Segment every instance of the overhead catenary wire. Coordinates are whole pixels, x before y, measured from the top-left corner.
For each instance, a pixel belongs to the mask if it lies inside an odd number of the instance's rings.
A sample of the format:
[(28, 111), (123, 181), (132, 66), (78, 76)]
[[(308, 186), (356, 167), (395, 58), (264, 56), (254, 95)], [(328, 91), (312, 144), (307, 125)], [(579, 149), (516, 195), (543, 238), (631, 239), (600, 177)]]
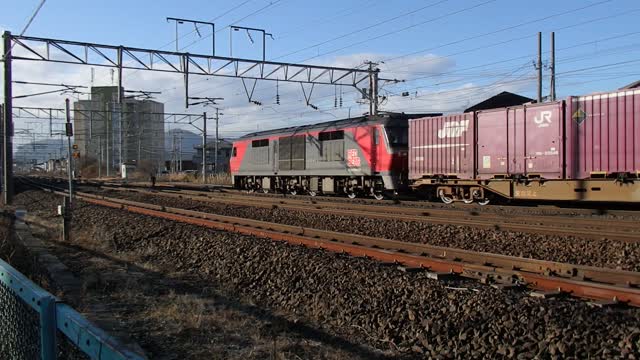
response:
[(358, 29), (332, 38), (318, 43), (316, 43), (289, 53), (272, 58), (272, 60), (276, 60), (308, 50), (334, 41), (354, 35), (388, 23), (419, 12), (438, 5), (446, 2), (450, 0), (441, 0), (434, 2), (427, 5), (383, 20), (377, 21), (372, 24)]
[[(207, 21), (209, 22), (213, 22), (234, 11), (254, 0), (244, 0), (239, 4), (233, 7), (221, 14)], [(175, 39), (157, 48), (158, 51), (163, 49), (173, 44), (177, 41), (183, 39), (188, 36), (196, 32), (196, 28), (190, 31)], [(142, 70), (134, 70), (127, 75), (129, 78), (140, 72)], [(250, 15), (256, 14), (258, 12), (254, 12)], [(198, 41), (203, 40), (202, 36)], [(225, 28), (229, 27), (227, 25)], [(280, 1), (282, 0), (277, 0)]]
[[(421, 78), (413, 79), (406, 82), (409, 82), (421, 79), (440, 77), (445, 74), (452, 74), (449, 76), (457, 76), (456, 72), (466, 70), (489, 66), (491, 65), (503, 63), (521, 59), (525, 59), (534, 56), (533, 55), (528, 55), (511, 58), (509, 59), (492, 62), (454, 71), (429, 75)], [(631, 32), (629, 33), (621, 34), (577, 44), (558, 49), (558, 51), (562, 51), (596, 43), (629, 36), (639, 34), (640, 32)], [(579, 56), (577, 59), (584, 58), (592, 58), (591, 53)], [(570, 61), (574, 58), (561, 58), (561, 62), (565, 63)], [(597, 52), (601, 55), (607, 53), (607, 50), (600, 50)], [(356, 90), (343, 93), (346, 94), (356, 94)], [(291, 92), (281, 93), (281, 96), (292, 93)], [(327, 98), (334, 95), (328, 95), (320, 98)], [(501, 76), (504, 74), (496, 74), (496, 76)], [(415, 91), (415, 88), (411, 89)]]
[[(441, 19), (458, 14), (459, 13), (473, 9), (474, 9), (483, 5), (497, 1), (498, 0), (487, 0), (485, 2), (468, 7), (461, 10), (455, 11), (423, 22), (409, 26), (397, 31), (398, 32), (423, 24), (433, 21)], [(427, 7), (438, 5), (436, 4), (442, 3), (449, 0), (441, 0), (441, 1), (428, 5), (423, 8), (429, 8)], [(197, 81), (191, 84), (199, 83), (207, 80), (200, 80), (202, 81)], [(221, 85), (222, 87), (232, 84), (228, 83)], [(405, 15), (399, 15), (398, 17), (407, 16)], [(370, 27), (376, 26), (375, 24)], [(419, 9), (415, 11), (419, 11)], [(301, 61), (303, 62), (307, 60)]]
[[(46, 1), (47, 0), (41, 0), (40, 2), (30, 17), (20, 33), (20, 36), (23, 36), (26, 32), (37, 16), (44, 5)], [(12, 49), (15, 44), (16, 43), (13, 43), (9, 49), (5, 49), (4, 55), (3, 56), (3, 60), (7, 55)]]
[[(640, 11), (640, 9), (633, 9), (633, 10), (600, 17), (583, 21), (555, 29), (556, 32), (567, 29), (582, 26), (596, 22), (634, 13)], [(501, 45), (503, 44), (536, 36), (532, 34), (532, 35), (523, 36), (495, 43), (481, 47), (477, 47), (473, 49), (446, 55), (448, 57), (479, 50), (489, 47)], [(539, 21), (544, 21), (544, 19), (548, 19), (559, 16), (566, 15), (567, 11), (558, 13), (545, 17), (510, 26), (508, 29), (510, 29)], [(580, 11), (590, 7), (606, 3), (612, 0), (607, 0), (596, 3), (571, 10), (570, 12)], [(192, 84), (201, 83), (209, 79), (192, 82)], [(411, 63), (398, 66), (399, 67), (409, 66), (416, 63)], [(424, 59), (422, 63), (426, 62), (435, 61), (430, 59)], [(417, 79), (410, 79), (404, 82), (409, 82), (419, 80)], [(469, 39), (467, 38), (456, 41), (456, 43)], [(220, 86), (226, 86), (232, 83), (227, 83)], [(258, 90), (257, 93), (262, 92), (266, 90)], [(437, 46), (439, 47), (443, 47), (447, 44)], [(505, 28), (504, 28), (498, 31), (505, 31)]]

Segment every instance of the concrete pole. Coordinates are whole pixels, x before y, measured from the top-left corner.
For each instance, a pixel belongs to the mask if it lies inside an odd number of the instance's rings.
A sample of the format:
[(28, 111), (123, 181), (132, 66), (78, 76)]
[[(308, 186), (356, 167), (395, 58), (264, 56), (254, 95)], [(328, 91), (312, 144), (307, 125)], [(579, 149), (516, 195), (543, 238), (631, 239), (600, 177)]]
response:
[(106, 176), (109, 177), (110, 175), (110, 168), (111, 164), (110, 159), (110, 150), (109, 146), (110, 140), (110, 136), (109, 136), (112, 130), (113, 115), (113, 111), (110, 111), (108, 117), (106, 114), (105, 116), (105, 120), (106, 124), (105, 125), (106, 131), (105, 138), (106, 136), (105, 143), (105, 149), (106, 153), (105, 157), (106, 159), (105, 164)]
[(372, 62), (369, 62), (369, 78), (370, 82), (369, 91), (369, 114), (373, 116), (378, 115), (378, 80), (379, 70), (375, 66), (376, 64)]
[(180, 131), (179, 144), (179, 149), (178, 153), (179, 157), (179, 172), (182, 172), (182, 139), (183, 141), (182, 131)]
[(99, 163), (98, 172), (98, 176), (100, 179), (102, 175), (103, 157), (103, 153), (102, 136), (98, 136), (99, 150)]
[(207, 116), (206, 112), (203, 112), (203, 129), (202, 150), (202, 169), (203, 183), (206, 183), (207, 180), (206, 175), (207, 177), (206, 166), (206, 157), (207, 135)]
[(71, 138), (73, 135), (70, 113), (69, 98), (65, 99), (66, 123), (66, 133), (68, 140), (68, 159), (67, 164), (69, 195), (69, 205), (72, 206), (73, 204), (73, 164), (72, 149)]
[(556, 98), (556, 81), (555, 76), (556, 72), (555, 55), (555, 33), (551, 32), (550, 44), (551, 50), (550, 68), (551, 72), (550, 83), (550, 100), (555, 102)]
[(537, 69), (538, 79), (538, 87), (537, 102), (540, 103), (542, 102), (542, 33), (538, 31), (538, 53), (537, 66), (536, 64)]
[(5, 205), (11, 205), (13, 198), (13, 156), (12, 135), (13, 131), (12, 112), (12, 64), (11, 41), (11, 33), (6, 31), (3, 34), (3, 40), (4, 46), (3, 51), (5, 52), (4, 61), (4, 111), (2, 125), (3, 138), (2, 143), (3, 148), (2, 155), (2, 165), (3, 170), (2, 177), (2, 181), (3, 201)]
[(216, 118), (215, 139), (215, 145), (214, 149), (215, 153), (214, 158), (214, 169), (216, 174), (219, 173), (218, 162), (218, 155), (219, 139), (219, 135), (218, 131), (219, 127), (219, 118), (220, 114), (219, 112), (219, 108), (216, 108)]

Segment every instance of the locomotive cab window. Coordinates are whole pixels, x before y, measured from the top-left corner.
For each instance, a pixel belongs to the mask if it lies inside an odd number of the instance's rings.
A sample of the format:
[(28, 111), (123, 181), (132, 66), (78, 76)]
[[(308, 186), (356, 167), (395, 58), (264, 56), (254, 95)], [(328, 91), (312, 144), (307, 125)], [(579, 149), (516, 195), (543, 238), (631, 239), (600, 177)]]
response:
[(258, 140), (253, 140), (252, 143), (252, 147), (254, 148), (261, 147), (265, 147), (269, 146), (269, 140), (267, 139), (262, 139)]
[(385, 127), (387, 138), (390, 146), (408, 146), (408, 128), (404, 127)]

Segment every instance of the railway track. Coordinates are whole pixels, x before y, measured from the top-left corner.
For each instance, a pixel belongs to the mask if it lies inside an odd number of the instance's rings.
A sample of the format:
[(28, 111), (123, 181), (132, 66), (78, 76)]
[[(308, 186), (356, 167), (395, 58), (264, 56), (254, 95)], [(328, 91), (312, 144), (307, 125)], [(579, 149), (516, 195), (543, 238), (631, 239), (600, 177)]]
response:
[[(427, 270), (435, 278), (458, 276), (476, 279), (500, 287), (523, 287), (534, 291), (533, 295), (547, 296), (566, 295), (589, 299), (601, 303), (622, 303), (640, 307), (640, 273), (627, 271), (585, 266), (470, 251), (349, 234), (293, 226), (156, 205), (78, 192), (77, 197), (88, 203), (179, 222), (276, 240), (304, 246), (369, 258), (386, 263), (396, 265), (405, 270)], [(39, 185), (41, 189), (63, 195), (67, 193)]]
[(632, 220), (614, 219), (596, 219), (575, 217), (540, 215), (515, 215), (507, 216), (499, 214), (455, 209), (425, 209), (410, 207), (379, 205), (347, 204), (339, 202), (284, 198), (250, 197), (244, 195), (217, 193), (206, 193), (188, 190), (176, 190), (162, 189), (158, 191), (109, 185), (102, 185), (106, 188), (117, 190), (132, 191), (145, 194), (194, 200), (198, 201), (238, 206), (251, 206), (265, 208), (278, 207), (289, 210), (346, 216), (391, 220), (412, 221), (439, 224), (461, 225), (489, 229), (494, 229), (551, 235), (577, 236), (585, 238), (618, 240), (628, 242), (640, 242), (640, 223)]

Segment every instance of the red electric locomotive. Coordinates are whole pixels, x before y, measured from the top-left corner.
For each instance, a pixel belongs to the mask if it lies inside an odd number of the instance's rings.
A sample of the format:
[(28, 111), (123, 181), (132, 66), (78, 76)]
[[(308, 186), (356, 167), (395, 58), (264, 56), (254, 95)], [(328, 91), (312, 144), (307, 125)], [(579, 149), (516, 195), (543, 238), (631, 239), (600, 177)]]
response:
[(371, 117), (367, 116), (247, 134), (234, 142), (230, 166), (234, 187), (254, 191), (285, 191), (292, 194), (303, 192), (314, 196), (319, 193), (328, 194), (344, 194), (351, 198), (361, 195), (370, 195), (381, 200), (385, 191), (393, 192), (407, 185), (408, 119), (413, 118), (422, 118), (429, 115), (384, 114), (379, 116)]

